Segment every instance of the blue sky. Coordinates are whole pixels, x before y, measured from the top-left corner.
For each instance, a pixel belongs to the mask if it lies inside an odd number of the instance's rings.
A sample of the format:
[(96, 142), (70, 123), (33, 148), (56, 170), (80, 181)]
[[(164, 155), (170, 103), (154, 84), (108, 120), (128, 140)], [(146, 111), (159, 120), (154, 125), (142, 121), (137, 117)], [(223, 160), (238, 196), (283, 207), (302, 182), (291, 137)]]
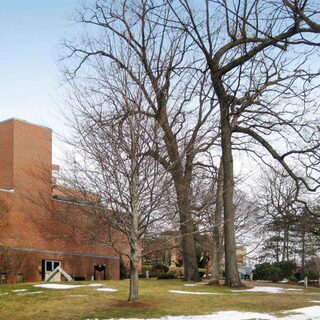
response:
[(13, 117), (20, 118), (50, 127), (59, 132), (63, 131), (63, 126), (60, 120), (59, 107), (57, 106), (60, 78), (57, 66), (59, 43), (63, 37), (67, 36), (77, 28), (71, 20), (74, 10), (78, 5), (78, 0), (10, 0), (1, 2), (0, 21), (0, 94), (0, 121)]

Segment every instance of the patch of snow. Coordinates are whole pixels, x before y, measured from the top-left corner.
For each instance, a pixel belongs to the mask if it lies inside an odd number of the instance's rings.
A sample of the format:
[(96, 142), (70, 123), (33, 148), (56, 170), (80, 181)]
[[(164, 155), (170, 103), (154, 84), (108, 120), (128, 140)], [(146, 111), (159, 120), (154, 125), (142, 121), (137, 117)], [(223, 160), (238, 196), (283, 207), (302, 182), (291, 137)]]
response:
[(35, 285), (33, 286), (38, 288), (55, 289), (63, 289), (61, 290), (68, 289), (74, 289), (86, 286), (84, 285), (71, 285), (59, 284), (51, 283), (47, 283), (45, 284), (41, 284)]
[(207, 282), (201, 282), (199, 283), (194, 283), (188, 284), (184, 284), (184, 286), (189, 287), (193, 287), (202, 285), (206, 285), (209, 283)]
[(118, 289), (108, 288), (100, 288), (96, 289), (96, 291), (103, 292), (114, 292), (118, 291)]
[(231, 292), (237, 292), (235, 293), (241, 292), (245, 292), (249, 293), (254, 292), (275, 293), (277, 294), (280, 293), (284, 293), (287, 291), (301, 291), (304, 289), (295, 289), (289, 288), (287, 289), (279, 287), (272, 287), (263, 286), (259, 287), (254, 287), (249, 289), (241, 290), (231, 290)]
[(0, 296), (7, 295), (8, 295), (8, 292), (4, 292), (6, 293), (0, 293)]
[(29, 289), (15, 289), (17, 290), (12, 290), (12, 292), (24, 292), (28, 290)]
[(285, 278), (285, 280), (284, 278), (281, 282), (280, 280), (279, 283), (288, 283), (289, 281), (289, 280)]
[(313, 300), (309, 302), (316, 303), (320, 303), (320, 300)]
[(89, 284), (88, 287), (102, 287), (103, 285), (104, 284), (94, 283), (93, 284)]
[[(270, 314), (264, 313), (247, 312), (231, 311), (223, 311), (214, 313), (209, 315), (193, 316), (168, 316), (160, 318), (154, 319), (146, 318), (143, 320), (320, 320), (320, 306), (315, 306), (313, 307), (309, 307), (285, 311), (284, 313), (297, 313), (283, 317), (277, 317)], [(124, 318), (119, 319), (111, 319), (113, 320), (142, 320), (137, 318), (123, 319)], [(94, 318), (89, 318), (85, 320), (98, 320), (100, 319)]]
[(320, 306), (314, 306), (310, 307), (307, 307), (296, 309), (284, 311), (283, 313), (289, 314), (290, 313), (295, 313), (297, 314), (290, 315), (284, 318), (281, 319), (286, 320), (319, 320), (320, 318)]
[(65, 297), (86, 297), (89, 295), (75, 294), (73, 295), (68, 295)]
[(42, 284), (34, 285), (34, 287), (44, 288), (49, 289), (63, 289), (61, 290), (68, 289), (74, 289), (82, 287), (99, 287), (103, 286), (103, 284), (93, 283), (94, 284), (84, 285), (69, 285), (63, 284), (49, 283), (46, 283)]
[(184, 286), (188, 287), (192, 287), (199, 286), (199, 284), (184, 284)]
[(30, 292), (18, 293), (17, 295), (19, 296), (30, 295), (43, 293), (43, 291), (32, 291), (34, 292)]
[(303, 289), (290, 288), (286, 288), (285, 291), (303, 291)]
[(205, 292), (195, 292), (183, 291), (173, 290), (169, 290), (170, 293), (180, 294), (184, 294), (199, 295), (214, 295), (219, 293)]

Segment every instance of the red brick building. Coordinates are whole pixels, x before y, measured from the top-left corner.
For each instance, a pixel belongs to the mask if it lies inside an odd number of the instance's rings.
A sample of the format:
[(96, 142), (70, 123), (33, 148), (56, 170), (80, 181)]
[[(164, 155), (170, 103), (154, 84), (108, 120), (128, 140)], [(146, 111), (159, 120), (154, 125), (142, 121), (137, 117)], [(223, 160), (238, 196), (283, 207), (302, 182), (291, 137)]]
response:
[[(59, 265), (74, 278), (77, 277), (89, 280), (93, 277), (97, 279), (107, 278), (118, 279), (120, 259), (118, 251), (126, 251), (126, 245), (121, 236), (115, 231), (94, 225), (86, 218), (84, 205), (66, 201), (65, 197), (57, 196), (62, 193), (52, 185), (52, 133), (51, 129), (15, 119), (10, 119), (0, 123), (0, 281), (4, 282), (31, 281), (43, 281), (49, 273)], [(82, 226), (81, 230), (94, 230), (101, 233), (102, 241), (94, 241), (76, 228), (75, 221)], [(54, 279), (60, 281), (60, 275)], [(113, 247), (117, 247), (117, 252)]]

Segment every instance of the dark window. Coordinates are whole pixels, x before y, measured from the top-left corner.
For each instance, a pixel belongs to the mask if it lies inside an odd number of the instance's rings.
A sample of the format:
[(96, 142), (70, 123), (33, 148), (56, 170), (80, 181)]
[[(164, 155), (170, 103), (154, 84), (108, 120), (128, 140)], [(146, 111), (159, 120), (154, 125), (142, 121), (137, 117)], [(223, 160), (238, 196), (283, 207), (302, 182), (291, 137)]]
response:
[(60, 264), (60, 262), (59, 261), (55, 261), (54, 264), (53, 270), (54, 269), (56, 269)]
[(46, 271), (53, 271), (52, 261), (46, 261)]

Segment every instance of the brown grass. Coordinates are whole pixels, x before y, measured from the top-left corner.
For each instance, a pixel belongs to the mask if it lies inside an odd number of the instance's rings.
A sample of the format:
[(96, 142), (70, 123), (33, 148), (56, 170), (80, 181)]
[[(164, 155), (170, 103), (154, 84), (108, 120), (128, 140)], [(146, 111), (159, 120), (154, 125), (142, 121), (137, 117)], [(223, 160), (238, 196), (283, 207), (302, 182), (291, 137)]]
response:
[[(5, 320), (54, 320), (58, 319), (67, 320), (121, 318), (135, 317), (139, 318), (154, 317), (159, 317), (167, 315), (194, 315), (209, 314), (216, 311), (231, 310), (276, 313), (283, 310), (288, 310), (313, 305), (310, 300), (320, 300), (320, 288), (309, 288), (300, 292), (291, 291), (281, 294), (231, 292), (229, 288), (203, 285), (192, 287), (183, 286), (184, 282), (179, 280), (161, 280), (148, 279), (140, 281), (140, 301), (135, 303), (127, 303), (129, 281), (101, 281), (105, 287), (117, 288), (119, 292), (99, 292), (90, 286), (67, 290), (55, 290), (35, 288), (30, 284), (0, 286), (0, 319)], [(214, 295), (182, 295), (170, 293), (168, 290), (201, 291), (218, 293)], [(32, 295), (19, 295), (11, 290), (28, 289), (28, 292), (40, 290), (44, 293)], [(247, 283), (248, 288), (253, 284)], [(1, 295), (7, 291), (8, 295)], [(261, 284), (265, 286), (273, 284)]]

